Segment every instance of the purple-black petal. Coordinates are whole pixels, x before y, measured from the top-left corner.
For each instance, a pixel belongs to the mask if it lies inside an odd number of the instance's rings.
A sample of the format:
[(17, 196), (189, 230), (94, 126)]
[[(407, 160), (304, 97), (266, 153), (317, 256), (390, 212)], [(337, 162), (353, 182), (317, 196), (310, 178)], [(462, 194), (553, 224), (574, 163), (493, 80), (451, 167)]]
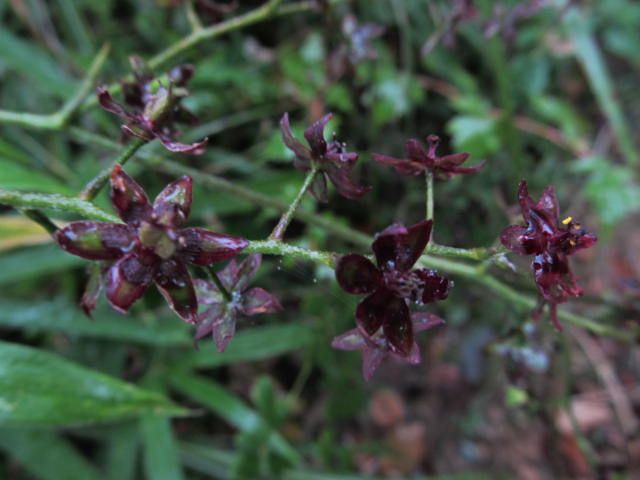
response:
[(375, 265), (368, 259), (362, 255), (354, 254), (348, 254), (339, 258), (336, 265), (336, 278), (340, 286), (347, 292), (353, 294), (364, 294), (373, 292), (382, 283), (382, 275)]
[(179, 246), (176, 254), (187, 262), (199, 265), (209, 265), (213, 263), (229, 259), (241, 252), (249, 243), (246, 239), (240, 237), (216, 233), (202, 228), (186, 228), (179, 231), (178, 236), (178, 240)]
[(274, 313), (282, 310), (282, 307), (279, 301), (275, 296), (263, 289), (257, 287), (249, 290), (242, 295), (243, 299), (241, 310), (244, 315), (251, 316), (264, 313)]
[(349, 176), (349, 169), (346, 167), (341, 168), (336, 166), (333, 164), (329, 164), (326, 168), (327, 175), (334, 185), (339, 194), (349, 199), (358, 199), (370, 191), (371, 187), (360, 186), (353, 181)]
[(180, 227), (188, 217), (190, 213), (192, 201), (192, 178), (188, 176), (184, 176), (169, 184), (159, 193), (154, 202), (153, 207), (154, 220), (159, 224), (174, 228)]
[(136, 246), (137, 238), (135, 229), (125, 224), (116, 224), (86, 221), (79, 221), (70, 224), (57, 231), (54, 235), (56, 242), (66, 251), (74, 255), (91, 260), (115, 260), (130, 252)]
[(191, 277), (185, 265), (178, 261), (172, 259), (162, 262), (154, 278), (157, 287), (175, 313), (188, 323), (196, 323), (198, 305), (194, 287)]
[(310, 192), (319, 202), (324, 203), (328, 203), (327, 182), (326, 178), (327, 174), (323, 171), (319, 171), (316, 175), (314, 179), (310, 188)]
[(429, 240), (432, 227), (432, 220), (425, 220), (411, 226), (407, 229), (401, 225), (397, 224), (392, 225), (376, 236), (372, 246), (378, 264), (381, 269), (408, 271), (415, 263), (422, 254)]
[(110, 179), (111, 189), (110, 191), (112, 204), (117, 211), (121, 219), (127, 223), (136, 222), (147, 219), (151, 211), (151, 207), (145, 192), (139, 184), (125, 172), (120, 165), (116, 165), (112, 170)]
[(514, 253), (521, 255), (525, 255), (530, 254), (527, 247), (527, 243), (525, 243), (525, 236), (527, 232), (527, 228), (519, 225), (511, 225), (503, 230), (500, 237), (501, 243), (508, 249)]
[(388, 300), (384, 314), (383, 328), (384, 336), (387, 341), (391, 351), (402, 356), (408, 356), (414, 341), (413, 328), (410, 313), (406, 303), (403, 298), (393, 297)]
[(414, 333), (423, 331), (442, 325), (446, 323), (442, 318), (434, 314), (427, 312), (416, 312), (411, 315), (411, 320), (413, 325)]
[(379, 163), (386, 165), (392, 166), (399, 174), (411, 176), (416, 176), (420, 175), (424, 172), (425, 168), (421, 163), (407, 159), (400, 159), (385, 155), (373, 153), (373, 159)]
[(295, 154), (297, 161), (301, 163), (296, 168), (300, 169), (309, 167), (309, 163), (311, 159), (311, 153), (309, 148), (305, 146), (293, 136), (289, 121), (288, 113), (285, 113), (281, 119), (280, 124), (283, 141), (287, 147)]
[(321, 156), (325, 154), (327, 150), (327, 144), (324, 138), (324, 129), (326, 125), (332, 118), (332, 114), (328, 113), (305, 130), (304, 136), (311, 148), (313, 155), (317, 156)]
[(434, 270), (422, 269), (418, 270), (418, 274), (424, 283), (424, 288), (421, 299), (422, 299), (422, 303), (430, 303), (439, 300), (445, 300), (448, 296), (451, 283), (446, 277), (438, 275)]
[(154, 265), (150, 265), (142, 264), (139, 259), (135, 254), (129, 254), (121, 259), (109, 268), (106, 278), (106, 296), (111, 305), (117, 310), (125, 314), (134, 302), (142, 296), (152, 281), (155, 268)]
[(363, 333), (370, 336), (374, 334), (382, 326), (385, 319), (386, 311), (388, 306), (395, 298), (392, 292), (384, 288), (379, 288), (359, 303), (356, 310), (356, 323)]

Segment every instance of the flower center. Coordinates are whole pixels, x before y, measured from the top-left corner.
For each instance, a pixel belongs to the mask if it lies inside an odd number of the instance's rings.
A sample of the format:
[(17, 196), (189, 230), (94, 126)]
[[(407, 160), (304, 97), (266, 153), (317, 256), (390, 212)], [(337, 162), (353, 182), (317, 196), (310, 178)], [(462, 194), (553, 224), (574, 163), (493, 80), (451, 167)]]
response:
[(164, 259), (169, 259), (175, 253), (176, 247), (175, 239), (176, 237), (175, 232), (171, 229), (163, 228), (148, 222), (142, 222), (138, 231), (139, 238), (142, 245), (153, 250), (155, 254)]
[(413, 302), (418, 302), (425, 287), (425, 283), (415, 271), (405, 272), (397, 270), (386, 270), (384, 273), (384, 281), (387, 288), (396, 293), (399, 297), (407, 299)]

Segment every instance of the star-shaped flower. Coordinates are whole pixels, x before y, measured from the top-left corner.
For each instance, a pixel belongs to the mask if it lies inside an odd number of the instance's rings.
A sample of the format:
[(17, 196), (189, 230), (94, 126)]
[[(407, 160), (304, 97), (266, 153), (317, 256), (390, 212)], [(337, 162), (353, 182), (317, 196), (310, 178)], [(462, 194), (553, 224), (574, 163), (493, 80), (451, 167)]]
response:
[[(362, 372), (365, 380), (369, 381), (382, 362), (389, 356), (399, 361), (410, 364), (418, 364), (421, 360), (420, 351), (415, 339), (412, 343), (410, 351), (407, 355), (400, 355), (391, 347), (381, 330), (372, 336), (363, 333), (358, 327), (344, 333), (334, 338), (331, 344), (332, 348), (348, 351), (362, 350)], [(444, 320), (433, 314), (422, 312), (416, 312), (411, 317), (412, 328), (414, 333), (420, 332), (444, 324)]]
[[(214, 282), (196, 279), (195, 284), (198, 299), (200, 304), (209, 306), (198, 318), (199, 326), (195, 337), (196, 341), (211, 333), (216, 344), (218, 351), (223, 352), (235, 333), (237, 318), (241, 316), (252, 316), (263, 313), (273, 313), (281, 310), (282, 308), (277, 298), (262, 288), (248, 288), (261, 264), (261, 254), (251, 254), (239, 264), (233, 259), (219, 274), (219, 279), (226, 292), (221, 292)], [(225, 295), (231, 296), (229, 300)]]
[(420, 222), (408, 228), (400, 224), (393, 224), (375, 237), (372, 247), (376, 260), (377, 266), (364, 256), (357, 254), (348, 254), (339, 259), (336, 266), (336, 278), (342, 288), (350, 294), (367, 294), (366, 298), (360, 302), (356, 310), (356, 323), (361, 334), (373, 342), (377, 338), (384, 338), (385, 349), (403, 358), (411, 358), (414, 341), (414, 332), (411, 316), (407, 302), (423, 304), (447, 298), (451, 282), (434, 271), (426, 268), (412, 269), (428, 243), (433, 221), (429, 220)]
[(557, 318), (557, 304), (564, 302), (571, 296), (580, 296), (583, 292), (577, 284), (569, 264), (568, 257), (578, 251), (593, 246), (597, 240), (596, 236), (585, 231), (579, 223), (568, 217), (561, 222), (558, 203), (554, 188), (550, 186), (545, 189), (539, 201), (535, 203), (529, 194), (526, 181), (522, 181), (519, 186), (518, 199), (526, 226), (513, 225), (504, 229), (501, 235), (501, 243), (507, 248), (518, 255), (533, 255), (532, 267), (535, 281), (542, 300), (538, 312), (545, 302), (549, 303), (551, 320), (557, 329), (562, 330)]
[(322, 202), (327, 202), (327, 178), (333, 183), (337, 191), (346, 198), (353, 199), (360, 198), (369, 191), (370, 187), (359, 186), (352, 181), (349, 176), (358, 158), (358, 153), (346, 152), (346, 145), (334, 139), (327, 143), (324, 138), (324, 128), (332, 117), (331, 113), (326, 115), (306, 129), (304, 134), (309, 146), (304, 145), (294, 137), (290, 127), (288, 115), (286, 112), (280, 122), (283, 140), (286, 146), (295, 153), (294, 167), (303, 172), (308, 172), (314, 164), (320, 169), (310, 189), (314, 197)]
[(430, 170), (436, 177), (445, 179), (457, 174), (469, 174), (478, 172), (485, 165), (485, 161), (471, 167), (464, 167), (460, 166), (469, 158), (469, 153), (460, 153), (448, 155), (440, 157), (436, 154), (440, 139), (437, 135), (429, 135), (427, 138), (428, 148), (426, 152), (419, 140), (415, 139), (408, 140), (405, 145), (405, 154), (406, 158), (396, 158), (380, 154), (373, 154), (373, 158), (379, 163), (392, 166), (397, 172), (403, 175), (416, 176), (420, 175)]
[[(192, 177), (184, 176), (166, 186), (151, 205), (142, 188), (117, 165), (111, 173), (111, 200), (120, 217), (125, 223), (119, 224), (89, 221), (73, 222), (56, 232), (55, 239), (62, 248), (70, 253), (87, 259), (114, 262), (108, 268), (105, 281), (107, 299), (116, 310), (125, 313), (135, 301), (141, 297), (153, 282), (172, 308), (181, 318), (190, 323), (196, 323), (198, 305), (191, 277), (186, 264), (207, 265), (232, 258), (248, 245), (248, 241), (243, 238), (216, 233), (202, 228), (182, 227), (190, 213), (192, 198)], [(91, 301), (86, 304), (91, 308)]]
[(196, 154), (202, 154), (208, 139), (188, 145), (175, 141), (176, 131), (174, 123), (183, 123), (194, 124), (195, 116), (181, 105), (181, 101), (188, 93), (185, 87), (193, 74), (194, 69), (192, 65), (187, 64), (176, 67), (168, 73), (168, 86), (163, 85), (148, 69), (139, 57), (133, 56), (131, 60), (135, 81), (121, 83), (125, 102), (131, 109), (126, 108), (114, 101), (107, 88), (103, 86), (98, 88), (97, 93), (100, 105), (106, 110), (118, 116), (127, 122), (120, 127), (126, 136), (141, 138), (148, 141), (158, 138), (165, 148), (173, 152)]

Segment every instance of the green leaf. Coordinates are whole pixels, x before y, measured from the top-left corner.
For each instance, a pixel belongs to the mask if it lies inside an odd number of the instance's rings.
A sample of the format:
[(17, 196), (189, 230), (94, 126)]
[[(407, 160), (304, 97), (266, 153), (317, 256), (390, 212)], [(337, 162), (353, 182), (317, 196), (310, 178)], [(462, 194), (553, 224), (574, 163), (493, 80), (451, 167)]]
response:
[(0, 158), (0, 170), (2, 173), (0, 176), (0, 188), (16, 190), (24, 190), (48, 193), (52, 193), (73, 194), (71, 190), (54, 179), (17, 164), (13, 161), (4, 158)]
[(500, 147), (500, 140), (497, 134), (496, 122), (493, 118), (462, 115), (456, 117), (447, 124), (447, 131), (452, 134), (456, 149), (469, 152), (473, 158), (480, 158), (488, 156), (496, 152)]
[(90, 463), (73, 447), (71, 443), (52, 432), (48, 431), (3, 429), (0, 433), (0, 448), (13, 458), (27, 471), (36, 478), (40, 480), (97, 480), (103, 478), (101, 474), (95, 466)]
[(138, 422), (129, 422), (124, 424), (118, 425), (110, 429), (106, 436), (107, 444), (105, 459), (106, 478), (110, 480), (134, 480), (136, 472), (136, 463), (139, 447)]
[(285, 325), (273, 325), (253, 328), (241, 331), (236, 335), (225, 351), (221, 353), (217, 351), (212, 341), (206, 342), (206, 338), (200, 341), (200, 349), (184, 356), (182, 364), (195, 368), (208, 368), (233, 363), (259, 360), (276, 356), (303, 348), (311, 344), (313, 340), (313, 335), (311, 327), (303, 324), (289, 324)]
[(105, 305), (94, 312), (93, 319), (88, 318), (81, 310), (79, 306), (70, 303), (61, 299), (57, 299), (53, 301), (32, 302), (22, 302), (5, 299), (0, 299), (0, 303), (3, 307), (0, 311), (0, 326), (18, 328), (27, 330), (65, 333), (73, 337), (86, 337), (125, 341), (157, 346), (182, 346), (191, 344), (188, 327), (182, 322), (176, 321), (175, 317), (165, 318), (160, 321), (145, 324), (140, 319), (118, 314)]
[(143, 390), (120, 380), (77, 365), (56, 355), (29, 347), (0, 341), (0, 425), (15, 426), (67, 426), (114, 421), (146, 414), (163, 415), (184, 415), (185, 410), (173, 404), (161, 395)]
[(640, 157), (635, 149), (632, 136), (625, 119), (623, 110), (616, 97), (612, 81), (603, 56), (597, 44), (586, 16), (579, 8), (574, 6), (562, 16), (567, 32), (570, 37), (578, 60), (583, 68), (600, 108), (607, 117), (620, 148), (627, 161), (631, 164), (636, 164), (640, 161)]
[(0, 286), (3, 285), (17, 283), (35, 277), (43, 277), (49, 274), (60, 272), (82, 264), (87, 262), (83, 258), (70, 255), (62, 250), (56, 245), (51, 244), (49, 245), (28, 248), (2, 255), (0, 258)]
[(180, 480), (184, 478), (180, 463), (178, 451), (169, 419), (160, 417), (144, 416), (140, 422), (144, 446), (144, 465), (147, 479), (152, 480)]
[(53, 59), (45, 52), (39, 48), (15, 36), (6, 28), (1, 28), (0, 33), (0, 62), (11, 69), (20, 73), (34, 86), (44, 92), (56, 94), (58, 97), (65, 98), (72, 92), (76, 90), (77, 84), (69, 75), (60, 68), (60, 64)]
[[(169, 381), (175, 389), (206, 407), (243, 432), (251, 433), (259, 431), (271, 430), (266, 421), (240, 399), (235, 396), (213, 381), (193, 375), (181, 370), (174, 370), (170, 375)], [(300, 459), (297, 451), (276, 431), (271, 431), (268, 437), (268, 444), (276, 451), (292, 463), (299, 463)]]

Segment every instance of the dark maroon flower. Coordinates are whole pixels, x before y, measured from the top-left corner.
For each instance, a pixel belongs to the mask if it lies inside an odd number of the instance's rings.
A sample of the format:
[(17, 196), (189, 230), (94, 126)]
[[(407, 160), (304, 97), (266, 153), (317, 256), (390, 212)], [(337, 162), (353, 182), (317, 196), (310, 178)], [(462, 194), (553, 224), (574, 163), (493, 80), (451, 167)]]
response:
[[(420, 350), (414, 339), (408, 354), (404, 355), (399, 354), (393, 349), (381, 330), (372, 335), (364, 334), (358, 327), (344, 333), (334, 338), (331, 344), (334, 348), (348, 351), (361, 350), (363, 359), (362, 372), (365, 380), (369, 381), (379, 366), (388, 355), (407, 364), (418, 364), (421, 360)], [(444, 320), (433, 314), (422, 312), (416, 312), (411, 317), (412, 332), (416, 333), (444, 324)]]
[(332, 182), (340, 194), (350, 199), (359, 198), (368, 192), (371, 188), (357, 185), (350, 179), (349, 175), (358, 158), (358, 153), (346, 152), (346, 145), (334, 139), (327, 143), (324, 138), (324, 128), (333, 116), (330, 112), (305, 130), (304, 135), (309, 147), (305, 146), (293, 136), (289, 122), (288, 114), (286, 112), (280, 122), (283, 139), (286, 146), (295, 154), (294, 167), (303, 172), (308, 172), (313, 164), (318, 165), (319, 171), (310, 189), (314, 197), (322, 202), (327, 202), (327, 178)]
[(211, 333), (218, 349), (222, 353), (235, 334), (237, 317), (242, 316), (252, 316), (263, 313), (273, 313), (281, 310), (282, 308), (277, 298), (261, 288), (248, 288), (261, 264), (261, 254), (252, 254), (239, 264), (233, 259), (219, 274), (220, 282), (232, 299), (227, 300), (224, 293), (220, 291), (214, 282), (198, 279), (194, 282), (199, 303), (209, 306), (198, 318), (199, 326), (195, 337), (196, 341)]
[(426, 268), (412, 269), (428, 243), (433, 221), (429, 220), (420, 222), (408, 228), (398, 224), (392, 225), (376, 236), (372, 245), (376, 260), (377, 266), (364, 256), (356, 254), (349, 254), (342, 257), (337, 261), (336, 272), (337, 281), (344, 290), (352, 294), (368, 294), (359, 304), (356, 311), (356, 323), (363, 336), (372, 339), (379, 337), (385, 340), (384, 346), (391, 352), (402, 357), (409, 358), (412, 354), (414, 335), (409, 308), (407, 302), (423, 304), (447, 298), (450, 286), (449, 280)]
[[(114, 262), (106, 272), (105, 285), (107, 299), (116, 310), (125, 313), (135, 301), (139, 299), (153, 282), (175, 312), (187, 322), (195, 323), (197, 319), (197, 299), (186, 264), (207, 265), (232, 258), (248, 245), (248, 241), (243, 238), (220, 234), (200, 228), (181, 228), (189, 215), (192, 199), (192, 177), (184, 176), (165, 187), (151, 205), (142, 188), (117, 165), (111, 173), (111, 200), (124, 224), (117, 224), (88, 221), (74, 222), (56, 232), (55, 239), (62, 248), (70, 253), (87, 259)], [(83, 308), (90, 310), (95, 304), (95, 289), (91, 288), (83, 302)]]
[(583, 290), (579, 288), (569, 266), (568, 257), (579, 250), (591, 247), (597, 240), (596, 236), (585, 231), (579, 223), (573, 221), (572, 216), (560, 221), (558, 201), (553, 186), (547, 187), (536, 204), (530, 196), (526, 181), (523, 180), (519, 185), (518, 198), (526, 226), (514, 225), (505, 228), (501, 234), (501, 243), (511, 251), (520, 255), (533, 255), (532, 267), (535, 281), (542, 300), (539, 310), (545, 302), (549, 303), (552, 322), (557, 329), (562, 330), (557, 318), (557, 304), (564, 302), (571, 296), (580, 296)]
[(137, 137), (149, 141), (157, 137), (165, 148), (173, 152), (196, 154), (203, 154), (207, 139), (189, 145), (175, 142), (176, 130), (173, 123), (194, 123), (195, 116), (181, 105), (181, 101), (188, 93), (185, 87), (193, 74), (193, 66), (188, 64), (177, 66), (168, 73), (168, 86), (157, 80), (139, 57), (133, 56), (131, 60), (135, 81), (131, 82), (122, 82), (123, 98), (130, 109), (126, 109), (121, 105), (114, 101), (106, 87), (98, 87), (97, 94), (100, 105), (106, 110), (127, 121), (121, 128), (124, 134), (130, 137)]
[(379, 154), (373, 154), (373, 158), (380, 163), (392, 166), (399, 173), (404, 175), (417, 176), (429, 171), (433, 172), (434, 176), (441, 178), (449, 178), (456, 174), (469, 174), (478, 172), (484, 165), (485, 161), (471, 167), (464, 167), (460, 166), (469, 158), (469, 153), (461, 153), (448, 155), (441, 157), (437, 156), (437, 150), (440, 140), (439, 136), (433, 135), (427, 136), (428, 149), (426, 152), (419, 140), (415, 139), (408, 140), (405, 145), (405, 152), (406, 158), (401, 159)]

